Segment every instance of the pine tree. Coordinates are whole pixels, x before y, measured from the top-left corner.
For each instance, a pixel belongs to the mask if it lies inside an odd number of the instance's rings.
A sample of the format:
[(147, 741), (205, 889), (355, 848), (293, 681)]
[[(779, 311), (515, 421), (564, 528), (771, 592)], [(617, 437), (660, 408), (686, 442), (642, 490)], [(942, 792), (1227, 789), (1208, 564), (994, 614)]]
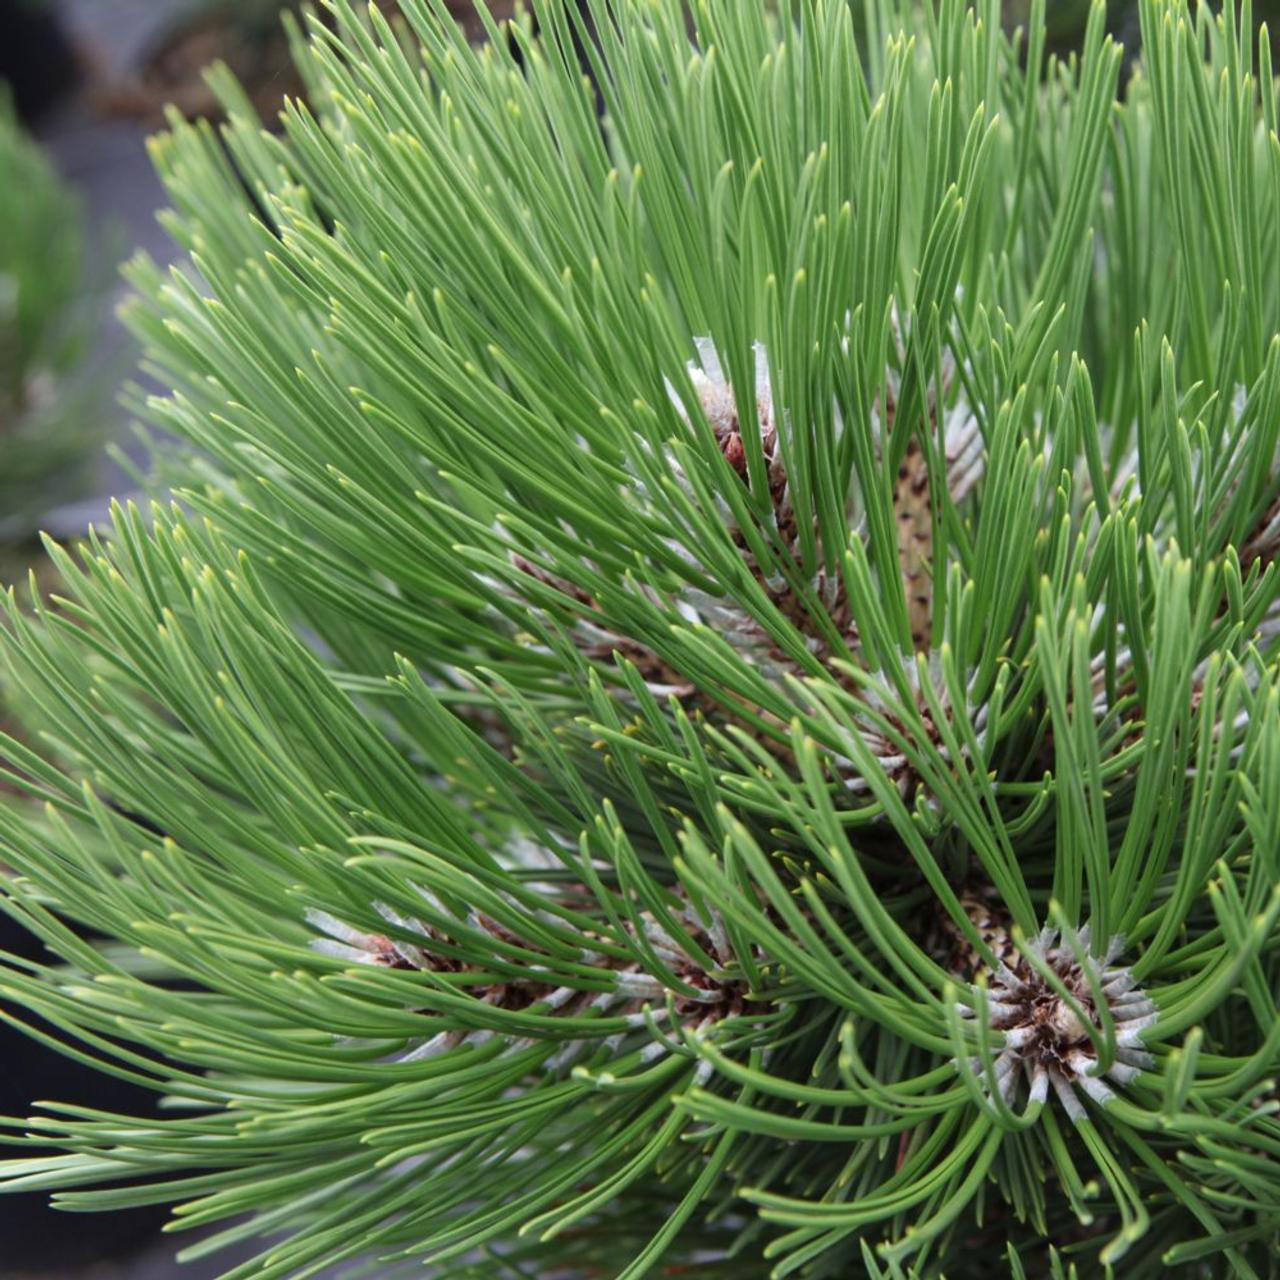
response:
[(339, 1), (296, 47), (309, 91), (266, 133), (224, 73), (225, 133), (176, 121), (154, 148), (187, 262), (168, 273), (137, 260), (130, 319), (168, 393), (142, 406), (173, 438), (156, 467), (175, 495), (56, 555), (67, 595), (9, 615), (3, 650), (43, 729), (38, 751), (9, 742), (10, 774), (38, 802), (0, 816), (9, 909), (49, 944), (48, 965), (10, 964), (0, 989), (71, 1052), (164, 1096), (154, 1117), (45, 1103), (8, 1136), (60, 1149), (4, 1165), (8, 1188), (49, 1189), (72, 1211), (172, 1202), (180, 1228), (223, 1227), (192, 1251), (258, 1238), (262, 1251), (229, 1277), (302, 1277), (347, 1261), (377, 1276), (1274, 1276), (1280, 1232), (1280, 606), (1280, 145), (1269, 42), (1250, 14), (1142, 0), (1143, 53), (1118, 104), (1119, 57), (1096, 2), (1079, 59), (1046, 60), (1044, 0), (1019, 38), (1002, 32), (999, 0), (589, 0), (547, 0), (473, 51), (438, 0), (402, 0), (402, 29)]

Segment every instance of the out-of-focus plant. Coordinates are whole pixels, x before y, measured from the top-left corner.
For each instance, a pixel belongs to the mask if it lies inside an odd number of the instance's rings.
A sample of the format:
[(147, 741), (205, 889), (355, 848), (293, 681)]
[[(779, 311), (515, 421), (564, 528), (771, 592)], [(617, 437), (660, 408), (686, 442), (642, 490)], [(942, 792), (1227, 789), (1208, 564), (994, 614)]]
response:
[(86, 287), (84, 216), (78, 200), (54, 170), (39, 146), (24, 133), (7, 101), (0, 103), (0, 543), (12, 544), (32, 537), (41, 514), (54, 504), (75, 497), (95, 456), (101, 413), (99, 380), (85, 376), (85, 360), (90, 334)]

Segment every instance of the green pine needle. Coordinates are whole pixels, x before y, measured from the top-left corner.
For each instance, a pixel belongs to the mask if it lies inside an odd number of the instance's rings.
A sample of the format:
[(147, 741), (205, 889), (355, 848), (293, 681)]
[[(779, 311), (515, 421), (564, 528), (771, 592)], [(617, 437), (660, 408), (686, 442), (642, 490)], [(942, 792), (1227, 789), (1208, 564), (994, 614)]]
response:
[(75, 554), (51, 546), (67, 595), (8, 613), (3, 659), (31, 707), (31, 745), (7, 742), (8, 778), (32, 799), (0, 810), (7, 909), (49, 945), (49, 963), (6, 962), (0, 998), (42, 1021), (31, 1033), (163, 1096), (157, 1116), (120, 1116), (50, 1101), (7, 1125), (3, 1189), (51, 1191), (71, 1211), (170, 1203), (195, 1255), (254, 1238), (262, 1250), (227, 1277), (303, 1277), (340, 1263), (363, 1275), (908, 1277), (1275, 1276), (1280, 1224), (1280, 143), (1268, 38), (1249, 12), (1142, 0), (1143, 55), (1117, 101), (1120, 58), (1095, 1), (1079, 58), (1046, 60), (1045, 2), (1009, 37), (996, 0), (696, 0), (544, 1), (475, 51), (437, 0), (403, 0), (400, 24), (336, 0), (294, 43), (309, 93), (266, 133), (224, 69), (211, 73), (230, 118), (224, 132), (179, 121), (153, 145), (186, 261), (167, 274), (139, 258), (128, 317), (167, 393), (137, 407), (167, 433), (155, 473), (174, 501), (123, 509)]

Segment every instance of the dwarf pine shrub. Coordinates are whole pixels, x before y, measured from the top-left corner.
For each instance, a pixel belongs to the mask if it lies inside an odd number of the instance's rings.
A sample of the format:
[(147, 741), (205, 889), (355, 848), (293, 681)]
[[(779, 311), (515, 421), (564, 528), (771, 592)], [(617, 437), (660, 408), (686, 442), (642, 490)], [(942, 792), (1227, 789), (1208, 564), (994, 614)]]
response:
[(76, 554), (55, 550), (67, 597), (9, 613), (4, 656), (38, 711), (40, 750), (8, 744), (11, 778), (42, 803), (3, 812), (7, 907), (49, 944), (48, 965), (10, 963), (0, 993), (72, 1052), (163, 1096), (156, 1115), (126, 1116), (50, 1102), (9, 1126), (8, 1188), (52, 1190), (73, 1211), (167, 1202), (200, 1251), (261, 1240), (229, 1277), (303, 1277), (348, 1261), (374, 1276), (1275, 1277), (1280, 1236), (1280, 567), (1280, 147), (1269, 41), (1248, 12), (1142, 0), (1143, 52), (1123, 96), (1099, 1), (1077, 61), (1046, 61), (1044, 0), (1021, 38), (1003, 33), (997, 0), (588, 0), (546, 0), (475, 52), (437, 0), (402, 0), (403, 29), (340, 1), (297, 50), (310, 92), (266, 133), (222, 73), (226, 133), (179, 122), (154, 146), (187, 262), (169, 273), (136, 261), (131, 319), (164, 386), (146, 414), (178, 440), (158, 465), (177, 496), (146, 514), (126, 506)]

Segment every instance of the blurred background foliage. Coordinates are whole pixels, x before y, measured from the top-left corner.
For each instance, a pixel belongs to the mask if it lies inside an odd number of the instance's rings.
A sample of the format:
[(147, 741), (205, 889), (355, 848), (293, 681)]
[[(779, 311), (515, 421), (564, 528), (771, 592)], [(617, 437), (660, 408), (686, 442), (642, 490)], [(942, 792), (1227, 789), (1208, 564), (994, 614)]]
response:
[(5, 541), (22, 540), (34, 533), (33, 523), (45, 506), (71, 496), (93, 455), (96, 389), (80, 376), (90, 334), (87, 311), (83, 215), (78, 197), (61, 181), (38, 145), (25, 135), (7, 101), (0, 104), (0, 275), (0, 534)]
[[(297, 91), (280, 22), (281, 0), (204, 0), (173, 6), (173, 16), (126, 74), (104, 80), (95, 50), (73, 47), (57, 24), (65, 6), (58, 0), (0, 0), (0, 583), (22, 583), (29, 569), (48, 572), (36, 535), (50, 510), (93, 493), (104, 436), (120, 426), (111, 404), (119, 368), (102, 366), (91, 354), (107, 317), (103, 275), (89, 266), (85, 235), (103, 218), (95, 190), (73, 191), (20, 124), (10, 98), (34, 118), (67, 91), (80, 88), (85, 111), (102, 120), (132, 115), (140, 132), (155, 128), (163, 102), (177, 102), (186, 115), (197, 116), (217, 109), (202, 77), (208, 62), (226, 60), (246, 83), (256, 104), (271, 121), (284, 93)], [(0, 1238), (6, 1246), (0, 1276), (12, 1276), (14, 1268), (57, 1268), (49, 1273), (71, 1278), (74, 1268), (131, 1251), (153, 1231), (153, 1219), (97, 1219), (70, 1232), (26, 1198), (0, 1205)], [(0, 1038), (6, 1073), (0, 1111), (21, 1112), (35, 1093), (78, 1096), (74, 1064), (11, 1032)], [(1064, 57), (1081, 43), (1091, 0), (1048, 0), (1050, 48)], [(1132, 57), (1139, 45), (1137, 6), (1130, 0), (1108, 0), (1108, 25)], [(1253, 0), (1254, 20), (1268, 25), (1274, 44), (1280, 36), (1280, 0)], [(0, 921), (0, 947), (22, 952), (29, 944), (8, 921)], [(1008, 26), (1026, 25), (1031, 0), (1004, 0)], [(101, 1079), (94, 1074), (79, 1085), (85, 1102), (106, 1105)], [(471, 0), (447, 0), (478, 38)], [(17, 695), (0, 686), (0, 722)], [(511, 0), (489, 0), (495, 14), (510, 13)], [(86, 0), (108, 8), (111, 0)]]

